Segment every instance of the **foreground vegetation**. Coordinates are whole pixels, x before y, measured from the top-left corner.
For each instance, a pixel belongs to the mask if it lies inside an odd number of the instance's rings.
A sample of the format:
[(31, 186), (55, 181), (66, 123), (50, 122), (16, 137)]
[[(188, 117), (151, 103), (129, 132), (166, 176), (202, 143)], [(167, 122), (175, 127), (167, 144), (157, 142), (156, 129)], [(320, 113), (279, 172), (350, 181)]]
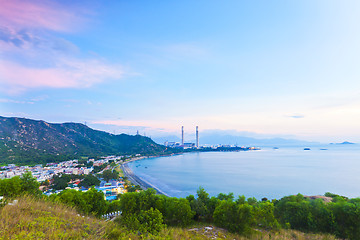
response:
[[(75, 209), (63, 204), (56, 203), (43, 199), (35, 198), (31, 196), (20, 196), (16, 205), (7, 205), (0, 209), (0, 239), (55, 239), (53, 240), (62, 239), (211, 239), (215, 237), (218, 239), (250, 239), (227, 231), (219, 228), (213, 228), (213, 231), (207, 231), (207, 224), (197, 224), (186, 227), (173, 227), (169, 226), (162, 229), (155, 235), (148, 233), (140, 234), (136, 231), (132, 231), (123, 226), (119, 221), (106, 221), (90, 216), (79, 215)], [(327, 239), (331, 240), (336, 238), (328, 235), (312, 234), (307, 234), (291, 230), (280, 230), (279, 232), (271, 233), (270, 232), (258, 233), (249, 238), (252, 239), (316, 239)]]
[[(352, 199), (328, 193), (330, 202), (326, 202), (322, 199), (309, 199), (300, 194), (270, 201), (266, 199), (259, 201), (254, 198), (246, 199), (243, 195), (236, 198), (231, 194), (220, 194), (215, 197), (210, 197), (202, 187), (197, 192), (197, 197), (191, 195), (186, 198), (172, 198), (161, 195), (157, 195), (153, 189), (119, 195), (119, 199), (111, 202), (105, 201), (103, 193), (94, 189), (84, 192), (73, 190), (65, 190), (58, 194), (54, 194), (49, 197), (43, 196), (38, 189), (39, 185), (29, 172), (20, 177), (0, 180), (0, 196), (5, 196), (5, 201), (0, 206), (0, 239), (118, 239), (127, 238), (136, 239), (140, 238), (197, 239), (211, 238), (254, 239), (335, 239), (335, 236), (344, 239), (360, 239), (360, 199)], [(100, 219), (103, 215), (121, 210), (121, 216), (112, 221), (106, 222)], [(19, 201), (15, 204), (11, 204), (15, 198)]]

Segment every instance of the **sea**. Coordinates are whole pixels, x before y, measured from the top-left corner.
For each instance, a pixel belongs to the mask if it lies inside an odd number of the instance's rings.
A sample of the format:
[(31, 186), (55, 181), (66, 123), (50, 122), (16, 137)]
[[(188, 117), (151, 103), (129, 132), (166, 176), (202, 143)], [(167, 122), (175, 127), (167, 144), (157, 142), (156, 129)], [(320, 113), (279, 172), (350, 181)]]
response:
[(185, 197), (191, 194), (196, 196), (196, 191), (202, 186), (210, 196), (215, 196), (221, 193), (233, 193), (235, 197), (243, 194), (246, 198), (254, 197), (259, 200), (265, 197), (269, 199), (279, 199), (286, 196), (300, 193), (304, 195), (322, 195), (328, 192), (334, 193), (352, 198), (360, 197), (360, 146), (347, 144), (310, 146), (310, 150), (304, 150), (304, 147), (280, 147), (276, 149), (270, 147), (252, 151), (226, 152), (197, 152), (165, 157), (150, 158), (132, 162), (128, 164), (133, 173), (145, 181), (169, 196), (176, 197)]

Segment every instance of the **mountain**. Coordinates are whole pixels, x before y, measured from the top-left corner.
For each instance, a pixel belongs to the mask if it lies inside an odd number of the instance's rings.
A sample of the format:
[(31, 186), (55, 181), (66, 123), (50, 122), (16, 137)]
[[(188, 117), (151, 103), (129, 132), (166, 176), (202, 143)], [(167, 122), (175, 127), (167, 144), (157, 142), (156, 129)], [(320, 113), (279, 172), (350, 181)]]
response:
[(149, 138), (138, 135), (134, 136), (124, 134), (116, 135), (105, 132), (92, 129), (83, 124), (77, 123), (65, 123), (59, 124), (49, 123), (42, 121), (13, 117), (9, 118), (5, 117), (0, 117), (0, 163), (14, 163), (31, 164), (58, 161), (84, 156), (99, 156), (119, 154), (132, 154), (136, 153), (145, 154), (160, 154), (167, 150), (165, 147), (157, 144)]
[(295, 146), (313, 144), (315, 143), (310, 142), (293, 139), (275, 138), (268, 138), (260, 139), (256, 138), (233, 135), (225, 134), (227, 135), (217, 134), (207, 134), (205, 135), (200, 137), (200, 142), (203, 144), (215, 145), (218, 144), (225, 144), (245, 146), (258, 146), (262, 147), (277, 146)]
[(351, 145), (355, 144), (355, 143), (347, 141), (345, 141), (341, 143), (337, 143), (337, 144), (346, 145)]
[[(229, 131), (213, 130), (207, 130), (200, 132), (199, 139), (200, 145), (220, 145), (218, 144), (227, 145), (250, 146), (266, 147), (285, 146), (301, 146), (318, 144), (320, 143), (299, 140), (293, 139), (288, 139), (276, 137), (277, 138), (261, 138), (261, 136), (252, 137), (248, 136), (243, 136), (241, 132), (237, 132), (229, 133)], [(152, 139), (159, 144), (164, 144), (165, 141), (170, 141), (181, 142), (180, 138), (173, 135), (170, 135)], [(191, 135), (188, 135), (185, 142), (195, 142), (195, 136)], [(244, 133), (245, 135), (250, 133)]]

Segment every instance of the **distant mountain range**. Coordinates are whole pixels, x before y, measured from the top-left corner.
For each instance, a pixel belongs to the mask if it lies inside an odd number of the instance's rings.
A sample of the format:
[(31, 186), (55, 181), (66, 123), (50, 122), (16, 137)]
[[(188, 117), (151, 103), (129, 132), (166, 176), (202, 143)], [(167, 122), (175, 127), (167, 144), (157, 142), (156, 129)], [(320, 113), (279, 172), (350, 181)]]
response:
[(92, 129), (83, 124), (77, 123), (65, 123), (59, 124), (49, 123), (42, 121), (13, 117), (9, 118), (5, 117), (0, 117), (0, 165), (6, 163), (14, 163), (31, 164), (58, 161), (84, 156), (100, 156), (118, 154), (132, 154), (136, 153), (145, 154), (160, 154), (166, 151), (165, 147), (155, 143), (150, 138), (138, 135), (134, 136), (124, 134), (116, 135), (105, 132)]
[[(216, 145), (220, 144), (225, 145), (251, 146), (265, 147), (288, 146), (304, 146), (318, 144), (320, 144), (316, 142), (312, 142), (293, 139), (277, 138), (257, 138), (241, 136), (235, 133), (234, 135), (230, 134), (226, 131), (223, 132), (219, 130), (220, 131), (208, 132), (200, 133), (199, 141), (201, 145)], [(174, 135), (165, 136), (156, 138), (151, 138), (156, 142), (163, 145), (165, 141), (177, 142), (181, 142), (181, 138)], [(195, 138), (192, 136), (187, 138), (186, 142), (195, 142)]]

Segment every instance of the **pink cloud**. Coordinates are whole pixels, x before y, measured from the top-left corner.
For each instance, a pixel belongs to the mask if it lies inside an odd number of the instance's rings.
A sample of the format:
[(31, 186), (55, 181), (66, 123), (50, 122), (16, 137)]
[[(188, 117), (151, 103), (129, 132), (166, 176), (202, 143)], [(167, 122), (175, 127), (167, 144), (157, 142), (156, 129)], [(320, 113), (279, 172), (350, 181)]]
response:
[(101, 58), (95, 59), (92, 55), (91, 57), (82, 55), (79, 47), (67, 40), (54, 35), (53, 32), (71, 32), (84, 21), (84, 15), (90, 12), (84, 8), (74, 7), (70, 1), (66, 5), (59, 2), (44, 0), (0, 0), (0, 46), (2, 57), (0, 60), (0, 91), (11, 95), (21, 93), (28, 90), (39, 88), (85, 88), (110, 79), (117, 79), (121, 78), (123, 74), (121, 66), (114, 64), (108, 64)]
[(27, 27), (30, 28), (36, 28), (58, 31), (68, 31), (74, 27), (74, 23), (82, 22), (82, 19), (76, 15), (76, 11), (71, 11), (62, 5), (57, 4), (53, 1), (44, 1), (4, 0), (0, 0), (0, 20), (3, 25), (10, 25), (14, 27), (21, 28)]
[(15, 63), (7, 61), (0, 61), (0, 85), (3, 91), (5, 91), (10, 94), (16, 94), (32, 88), (84, 88), (89, 87), (97, 83), (104, 81), (104, 79), (117, 79), (122, 76), (122, 72), (119, 68), (119, 66), (108, 65), (97, 60), (75, 60), (69, 61), (67, 60), (55, 67), (51, 68), (34, 68), (28, 67)]

